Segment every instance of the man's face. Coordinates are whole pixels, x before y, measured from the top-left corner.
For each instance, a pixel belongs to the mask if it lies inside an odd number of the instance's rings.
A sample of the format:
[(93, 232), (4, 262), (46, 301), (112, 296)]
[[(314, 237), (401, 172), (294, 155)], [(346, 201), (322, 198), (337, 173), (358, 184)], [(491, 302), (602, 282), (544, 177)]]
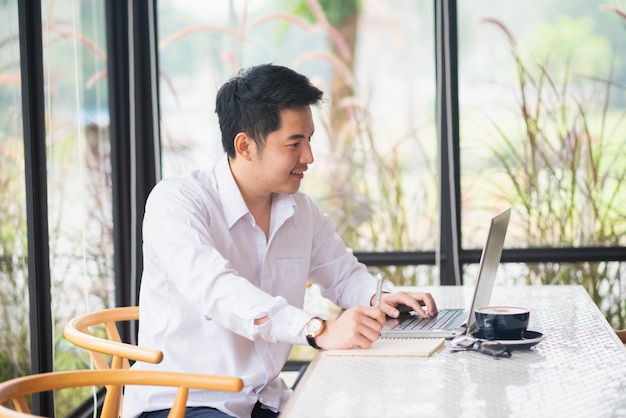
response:
[(281, 125), (279, 129), (269, 134), (264, 148), (255, 155), (257, 183), (265, 192), (274, 193), (294, 193), (298, 191), (305, 172), (310, 164), (314, 161), (310, 144), (310, 139), (314, 131), (314, 127), (310, 106), (294, 109), (286, 109), (281, 112)]

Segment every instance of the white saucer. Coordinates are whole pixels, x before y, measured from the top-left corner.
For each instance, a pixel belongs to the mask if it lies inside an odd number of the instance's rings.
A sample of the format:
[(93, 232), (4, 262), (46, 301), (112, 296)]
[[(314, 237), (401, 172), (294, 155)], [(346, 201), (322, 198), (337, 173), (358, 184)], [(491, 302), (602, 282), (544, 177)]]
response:
[[(537, 344), (545, 338), (543, 334), (539, 332), (527, 330), (524, 334), (523, 338), (518, 340), (493, 340), (509, 348), (509, 350), (519, 350), (528, 349), (533, 346)], [(483, 339), (479, 332), (475, 332), (471, 334), (475, 338), (479, 339)]]

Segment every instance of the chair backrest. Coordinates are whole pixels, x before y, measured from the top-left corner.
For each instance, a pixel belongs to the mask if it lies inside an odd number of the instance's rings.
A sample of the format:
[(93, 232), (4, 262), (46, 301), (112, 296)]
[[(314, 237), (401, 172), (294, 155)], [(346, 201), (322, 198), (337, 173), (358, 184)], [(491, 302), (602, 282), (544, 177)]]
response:
[[(164, 354), (160, 351), (122, 342), (117, 326), (119, 323), (139, 320), (139, 307), (118, 307), (85, 313), (72, 319), (64, 327), (64, 335), (67, 340), (79, 347), (86, 349), (93, 362), (95, 368), (99, 370), (121, 370), (130, 368), (130, 360), (147, 362), (156, 364), (161, 362)], [(121, 408), (123, 397), (123, 386), (108, 384), (104, 403), (110, 402), (116, 404), (121, 416)], [(97, 329), (105, 329), (106, 338), (96, 335)], [(110, 355), (110, 365), (107, 359)]]
[[(120, 370), (87, 370), (44, 373), (12, 379), (0, 383), (0, 418), (12, 418), (35, 417), (28, 406), (27, 397), (34, 393), (51, 391), (73, 387), (96, 386), (106, 386), (108, 391), (110, 386), (119, 387), (126, 385), (144, 385), (177, 387), (176, 397), (173, 403), (169, 418), (184, 418), (189, 389), (214, 390), (220, 391), (237, 392), (243, 388), (243, 380), (237, 377), (170, 372), (154, 371)], [(112, 397), (107, 393), (103, 407), (101, 418), (118, 418), (121, 393), (116, 391)], [(10, 400), (13, 404), (15, 411), (5, 406)]]
[[(72, 343), (87, 350), (94, 364), (96, 369), (128, 369), (130, 365), (129, 360), (157, 363), (162, 361), (163, 355), (161, 351), (142, 347), (122, 342), (118, 331), (117, 324), (124, 321), (135, 321), (139, 319), (139, 307), (119, 307), (87, 313), (76, 317), (68, 322), (64, 329), (64, 337)], [(106, 331), (107, 339), (92, 334), (90, 327), (103, 326)], [(106, 355), (111, 356), (111, 365), (108, 364)]]

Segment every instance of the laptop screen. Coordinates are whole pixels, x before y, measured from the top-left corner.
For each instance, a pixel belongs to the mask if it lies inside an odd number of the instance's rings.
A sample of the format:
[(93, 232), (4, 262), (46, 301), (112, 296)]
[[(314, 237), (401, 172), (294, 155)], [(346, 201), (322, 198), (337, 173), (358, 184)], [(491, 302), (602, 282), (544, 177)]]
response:
[(475, 323), (474, 310), (480, 307), (489, 305), (498, 267), (500, 263), (505, 237), (508, 226), (511, 211), (511, 207), (496, 215), (492, 218), (488, 235), (487, 240), (482, 252), (479, 267), (479, 271), (472, 301), (468, 312), (466, 333), (470, 333), (474, 331)]

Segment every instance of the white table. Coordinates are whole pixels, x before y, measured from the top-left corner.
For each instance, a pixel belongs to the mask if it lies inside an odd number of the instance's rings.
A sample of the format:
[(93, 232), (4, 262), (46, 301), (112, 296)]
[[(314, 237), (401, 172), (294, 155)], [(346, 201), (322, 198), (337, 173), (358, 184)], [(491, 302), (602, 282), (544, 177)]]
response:
[[(583, 288), (579, 286), (523, 286), (519, 287), (495, 287), (491, 304), (507, 304), (528, 307), (531, 311), (529, 330), (540, 331), (546, 338), (528, 351), (513, 351), (512, 357), (497, 360), (477, 352), (451, 352), (448, 346), (430, 358), (402, 357), (356, 357), (324, 355), (323, 351), (317, 354), (281, 416), (298, 418), (367, 417), (551, 417), (626, 417), (626, 349), (613, 332), (608, 323)], [(472, 290), (468, 287), (428, 287), (440, 307), (468, 306)]]

